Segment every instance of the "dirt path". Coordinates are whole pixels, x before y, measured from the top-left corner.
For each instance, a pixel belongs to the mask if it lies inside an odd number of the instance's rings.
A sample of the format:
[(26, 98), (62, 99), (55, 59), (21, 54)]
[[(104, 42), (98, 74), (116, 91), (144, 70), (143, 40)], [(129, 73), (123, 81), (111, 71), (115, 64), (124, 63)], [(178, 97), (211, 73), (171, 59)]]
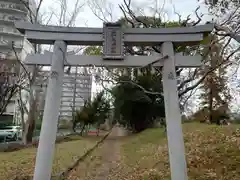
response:
[(120, 161), (120, 142), (118, 138), (122, 135), (121, 129), (118, 127), (114, 127), (111, 133), (102, 145), (93, 152), (91, 156), (88, 157), (84, 162), (80, 163), (76, 169), (71, 172), (68, 178), (68, 180), (108, 180), (112, 179), (112, 175), (114, 175), (114, 179), (115, 179), (118, 172), (117, 169), (118, 169), (118, 165)]

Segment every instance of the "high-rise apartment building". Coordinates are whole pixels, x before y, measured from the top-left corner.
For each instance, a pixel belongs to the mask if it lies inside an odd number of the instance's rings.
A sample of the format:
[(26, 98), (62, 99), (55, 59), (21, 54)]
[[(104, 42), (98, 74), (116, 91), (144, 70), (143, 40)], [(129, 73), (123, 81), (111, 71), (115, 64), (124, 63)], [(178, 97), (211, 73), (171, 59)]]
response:
[[(63, 82), (61, 103), (59, 113), (59, 120), (72, 120), (72, 116), (74, 112), (84, 106), (84, 101), (87, 100), (91, 99), (92, 91), (92, 75), (87, 72), (86, 68), (80, 67), (71, 67), (71, 72), (67, 73), (64, 74)], [(45, 101), (44, 100), (46, 96), (46, 92), (48, 80), (47, 81), (49, 75), (49, 71), (41, 71), (35, 85), (36, 89), (39, 90), (39, 95), (41, 98), (39, 101), (39, 107), (42, 113), (43, 113)]]
[(63, 81), (63, 87), (61, 103), (60, 110), (59, 119), (63, 119), (67, 120), (72, 119), (72, 116), (74, 112), (84, 106), (84, 101), (87, 100), (91, 99), (92, 87), (92, 75), (87, 72), (85, 68), (75, 67), (74, 68), (70, 74), (65, 74)]
[[(27, 55), (28, 54), (33, 52), (33, 47), (15, 27), (14, 24), (15, 21), (28, 21), (32, 22), (34, 18), (36, 11), (36, 7), (35, 0), (0, 0), (0, 63), (0, 67), (4, 64), (8, 64), (9, 68), (0, 68), (0, 73), (3, 71), (11, 72), (12, 66), (10, 65), (15, 65), (15, 72), (19, 70), (19, 63), (15, 60), (24, 60)], [(70, 74), (65, 74), (63, 87), (61, 104), (59, 116), (59, 119), (63, 119), (68, 120), (72, 118), (72, 113), (84, 105), (84, 100), (91, 98), (92, 80), (92, 76), (85, 72), (86, 69), (78, 67), (72, 67)], [(41, 74), (38, 78), (36, 86), (38, 92), (39, 89), (40, 104), (39, 105), (43, 112), (44, 106), (44, 102), (46, 91), (47, 79), (49, 71), (45, 71), (40, 73)], [(15, 109), (17, 108), (16, 103), (16, 98), (12, 98), (11, 103), (8, 104), (5, 114), (16, 117), (15, 121), (19, 123), (21, 122), (19, 118), (20, 112), (16, 112)], [(1, 86), (1, 79), (3, 83), (4, 77), (0, 77), (0, 88)], [(26, 92), (23, 96), (27, 96)]]
[[(27, 54), (32, 52), (33, 48), (31, 44), (25, 39), (23, 35), (18, 32), (14, 25), (14, 21), (29, 21), (33, 18), (36, 11), (36, 7), (35, 0), (0, 0), (0, 67), (2, 67), (0, 70), (1, 75), (0, 78), (0, 85), (3, 89), (4, 83), (9, 76), (9, 72), (13, 72), (12, 69), (14, 65), (14, 74), (18, 71), (20, 66), (16, 60), (23, 60)], [(14, 115), (15, 107), (15, 98), (12, 98), (11, 101), (6, 108), (5, 113), (9, 115)]]

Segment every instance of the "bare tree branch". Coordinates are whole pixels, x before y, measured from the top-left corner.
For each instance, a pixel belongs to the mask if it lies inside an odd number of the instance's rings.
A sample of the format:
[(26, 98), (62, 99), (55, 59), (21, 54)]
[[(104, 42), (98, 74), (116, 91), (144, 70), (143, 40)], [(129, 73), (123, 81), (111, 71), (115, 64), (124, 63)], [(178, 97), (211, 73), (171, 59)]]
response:
[(195, 11), (195, 14), (197, 18), (197, 21), (195, 23), (194, 22), (192, 26), (195, 26), (199, 24), (202, 20), (203, 14), (201, 15), (198, 14), (198, 10), (200, 9), (200, 6), (198, 6)]

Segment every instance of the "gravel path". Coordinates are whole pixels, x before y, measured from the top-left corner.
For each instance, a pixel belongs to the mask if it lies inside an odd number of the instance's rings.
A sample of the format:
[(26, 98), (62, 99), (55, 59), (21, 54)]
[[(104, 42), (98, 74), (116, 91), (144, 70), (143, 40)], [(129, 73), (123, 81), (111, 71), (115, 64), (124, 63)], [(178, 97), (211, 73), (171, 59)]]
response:
[[(122, 136), (122, 132), (120, 127), (114, 127), (111, 133), (101, 146), (94, 151), (91, 156), (88, 157), (84, 162), (80, 163), (76, 169), (71, 172), (68, 178), (68, 180), (105, 180), (116, 179), (116, 176), (118, 172), (118, 165), (120, 161), (120, 145), (119, 136)], [(114, 178), (111, 176), (114, 175)]]

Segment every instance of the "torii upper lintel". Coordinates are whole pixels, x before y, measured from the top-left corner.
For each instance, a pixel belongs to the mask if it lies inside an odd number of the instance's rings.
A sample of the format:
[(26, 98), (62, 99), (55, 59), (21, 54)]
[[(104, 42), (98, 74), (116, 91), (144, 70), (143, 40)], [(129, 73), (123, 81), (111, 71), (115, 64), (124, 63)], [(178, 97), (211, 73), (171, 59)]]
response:
[[(102, 45), (104, 40), (103, 38), (104, 28), (98, 28), (76, 27), (47, 26), (37, 24), (33, 24), (26, 22), (16, 22), (15, 25), (18, 30), (23, 33), (30, 42), (40, 44), (54, 44), (55, 40), (61, 40), (65, 41), (69, 45)], [(124, 36), (124, 45), (131, 45), (135, 46), (140, 45), (157, 45), (162, 42), (172, 42), (179, 45), (190, 45), (195, 44), (202, 40), (204, 36), (211, 32), (213, 28), (213, 24), (206, 24), (193, 27), (186, 27), (164, 28), (122, 28), (121, 30)]]

